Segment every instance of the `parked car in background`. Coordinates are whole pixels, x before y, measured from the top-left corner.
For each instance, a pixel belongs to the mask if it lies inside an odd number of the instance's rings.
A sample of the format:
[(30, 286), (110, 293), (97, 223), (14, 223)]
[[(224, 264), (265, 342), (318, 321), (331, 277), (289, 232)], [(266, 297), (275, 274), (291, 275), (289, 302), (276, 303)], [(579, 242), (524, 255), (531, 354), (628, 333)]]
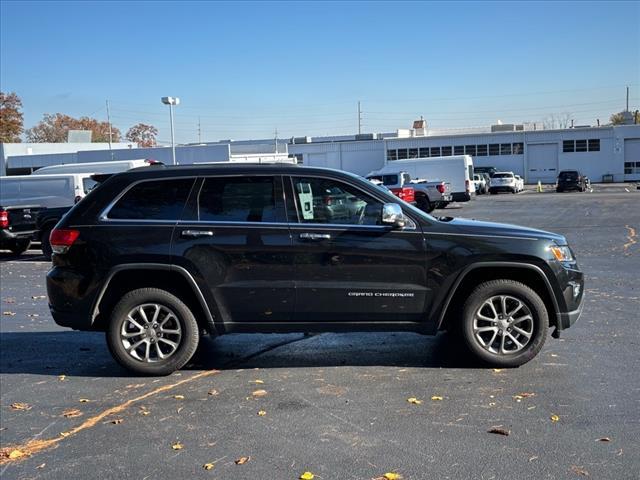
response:
[[(544, 345), (550, 326), (558, 333), (577, 321), (583, 309), (584, 278), (564, 236), (531, 228), (449, 217), (436, 219), (359, 177), (342, 171), (311, 167), (227, 164), (216, 166), (193, 166), (140, 169), (112, 176), (66, 214), (51, 233), (53, 263), (46, 280), (50, 311), (57, 324), (78, 330), (105, 331), (110, 353), (121, 365), (138, 374), (166, 375), (186, 365), (197, 349), (202, 334), (362, 331), (408, 331), (432, 335), (441, 330), (454, 330), (477, 362), (501, 368), (519, 366), (533, 359)], [(341, 217), (329, 216), (327, 206), (343, 205)]]
[(96, 181), (91, 178), (91, 173), (72, 174), (30, 175), (0, 177), (0, 204), (7, 205), (30, 205), (49, 208), (71, 206), (79, 201), (96, 185)]
[(0, 205), (0, 250), (9, 250), (13, 253), (18, 255), (24, 252), (28, 249), (36, 231), (36, 216), (41, 207), (24, 205), (22, 206), (4, 206)]
[(482, 174), (479, 174), (475, 173), (473, 179), (474, 177), (474, 182), (477, 195), (478, 194), (486, 194), (488, 190), (488, 187), (487, 182), (485, 178)]
[(517, 181), (513, 172), (495, 172), (491, 179), (491, 185), (489, 190), (491, 194), (496, 194), (500, 192), (510, 192), (514, 194), (518, 191)]
[[(452, 201), (452, 196), (450, 192), (450, 184), (441, 180), (433, 181), (429, 181), (421, 179), (413, 179), (406, 171), (378, 174), (375, 172), (370, 173), (366, 178), (371, 181), (374, 180), (380, 181), (395, 194), (400, 198), (406, 201), (409, 196), (414, 197), (409, 203), (415, 203), (417, 207), (426, 212), (430, 212), (437, 208), (443, 208)], [(407, 189), (406, 194), (403, 189)]]
[(45, 175), (71, 173), (73, 174), (82, 173), (88, 173), (113, 174), (125, 171), (130, 169), (162, 164), (162, 162), (148, 159), (139, 159), (137, 160), (112, 161), (79, 163), (73, 163), (49, 166), (40, 168), (31, 174), (34, 175)]
[(474, 164), (474, 173), (486, 173), (490, 178), (497, 170), (495, 167), (491, 166), (482, 166), (484, 167), (476, 166)]
[(584, 192), (589, 186), (589, 179), (577, 170), (564, 170), (559, 172), (556, 184), (556, 191), (561, 192), (573, 190)]
[(517, 193), (518, 192), (520, 192), (524, 190), (524, 180), (518, 175), (514, 175), (514, 177), (516, 180)]
[(486, 189), (485, 193), (488, 193), (490, 185), (491, 185), (491, 179), (490, 175), (486, 172), (480, 172), (479, 174), (485, 179)]

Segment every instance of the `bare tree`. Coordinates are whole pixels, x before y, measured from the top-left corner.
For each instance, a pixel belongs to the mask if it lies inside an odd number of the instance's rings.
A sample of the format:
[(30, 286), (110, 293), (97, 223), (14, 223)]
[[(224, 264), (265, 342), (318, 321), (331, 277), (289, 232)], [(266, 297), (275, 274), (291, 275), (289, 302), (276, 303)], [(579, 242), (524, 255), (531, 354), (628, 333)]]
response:
[(543, 120), (543, 124), (545, 129), (564, 129), (568, 128), (571, 124), (573, 114), (566, 112), (558, 114), (551, 114)]

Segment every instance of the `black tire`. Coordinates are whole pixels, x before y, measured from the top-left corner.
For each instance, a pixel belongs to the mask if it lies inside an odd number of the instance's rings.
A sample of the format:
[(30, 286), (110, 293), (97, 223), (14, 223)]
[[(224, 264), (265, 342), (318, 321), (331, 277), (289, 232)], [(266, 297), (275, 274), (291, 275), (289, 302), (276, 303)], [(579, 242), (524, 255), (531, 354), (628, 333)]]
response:
[(435, 207), (434, 203), (430, 202), (428, 198), (425, 196), (421, 196), (417, 198), (417, 207), (421, 210), (426, 212), (429, 213), (433, 211)]
[(52, 256), (52, 248), (50, 242), (50, 235), (54, 225), (45, 227), (43, 231), (40, 238), (41, 242), (41, 248), (44, 255), (46, 259), (51, 260)]
[[(199, 328), (196, 320), (190, 309), (179, 299), (167, 291), (155, 288), (143, 288), (130, 291), (124, 295), (112, 310), (106, 336), (108, 347), (114, 358), (120, 365), (137, 374), (146, 375), (168, 375), (184, 366), (193, 356), (198, 346), (199, 340)], [(157, 359), (152, 362), (134, 358), (125, 348), (121, 334), (129, 313), (137, 307), (149, 304), (155, 304), (167, 309), (174, 314), (176, 320), (171, 320), (179, 325), (182, 334), (174, 351), (166, 359)], [(152, 342), (158, 342), (155, 348), (160, 349), (160, 340), (148, 340)], [(141, 337), (135, 337), (133, 341), (137, 341)], [(150, 332), (151, 328), (145, 331)]]
[(497, 192), (495, 190), (491, 190), (491, 188), (489, 192), (491, 195), (495, 195)]
[[(477, 286), (472, 292), (463, 305), (460, 329), (460, 333), (465, 345), (472, 355), (483, 363), (495, 367), (516, 367), (528, 362), (536, 356), (545, 342), (549, 326), (548, 313), (544, 303), (538, 294), (531, 288), (519, 282), (512, 280), (504, 279), (484, 282)], [(508, 332), (500, 333), (488, 340), (483, 340), (482, 335), (486, 338), (491, 337), (493, 332), (484, 332), (478, 335), (474, 334), (474, 324), (476, 314), (491, 312), (484, 309), (489, 299), (501, 296), (520, 301), (523, 305), (518, 312), (523, 312), (519, 318), (526, 318), (527, 309), (532, 320), (516, 322), (523, 330), (530, 330), (530, 336), (528, 342), (524, 342), (523, 338), (517, 331), (515, 334), (524, 346), (512, 352), (501, 353), (489, 351), (486, 345), (483, 346), (480, 342), (490, 343), (489, 348), (497, 341), (499, 345), (502, 340), (502, 349), (506, 345), (517, 347), (510, 339), (515, 338), (512, 326)], [(513, 300), (507, 300), (507, 308), (515, 308)], [(499, 321), (511, 326), (506, 318)], [(499, 325), (486, 322), (482, 325)]]
[(31, 243), (31, 241), (27, 239), (28, 240), (15, 240), (12, 245), (11, 244), (9, 248), (11, 252), (15, 255), (20, 255), (26, 251), (27, 251)]

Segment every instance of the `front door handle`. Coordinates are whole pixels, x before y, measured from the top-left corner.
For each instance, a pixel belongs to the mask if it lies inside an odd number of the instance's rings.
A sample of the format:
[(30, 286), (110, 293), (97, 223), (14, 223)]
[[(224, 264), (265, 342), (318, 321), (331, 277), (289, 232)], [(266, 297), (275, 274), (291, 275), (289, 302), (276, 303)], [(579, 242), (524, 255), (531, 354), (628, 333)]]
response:
[(181, 234), (182, 237), (197, 237), (212, 236), (214, 235), (213, 231), (199, 230), (183, 230)]
[(299, 233), (299, 238), (303, 240), (312, 240), (316, 241), (323, 240), (327, 240), (331, 239), (331, 235), (330, 234), (310, 233), (301, 233), (300, 235)]

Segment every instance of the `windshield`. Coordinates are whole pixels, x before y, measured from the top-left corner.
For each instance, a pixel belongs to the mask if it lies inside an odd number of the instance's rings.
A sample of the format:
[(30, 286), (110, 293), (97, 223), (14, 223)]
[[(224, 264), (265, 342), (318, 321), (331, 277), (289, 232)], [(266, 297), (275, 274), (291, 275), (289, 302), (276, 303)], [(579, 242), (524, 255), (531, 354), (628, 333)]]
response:
[(513, 174), (509, 173), (495, 173), (492, 178), (513, 178)]

